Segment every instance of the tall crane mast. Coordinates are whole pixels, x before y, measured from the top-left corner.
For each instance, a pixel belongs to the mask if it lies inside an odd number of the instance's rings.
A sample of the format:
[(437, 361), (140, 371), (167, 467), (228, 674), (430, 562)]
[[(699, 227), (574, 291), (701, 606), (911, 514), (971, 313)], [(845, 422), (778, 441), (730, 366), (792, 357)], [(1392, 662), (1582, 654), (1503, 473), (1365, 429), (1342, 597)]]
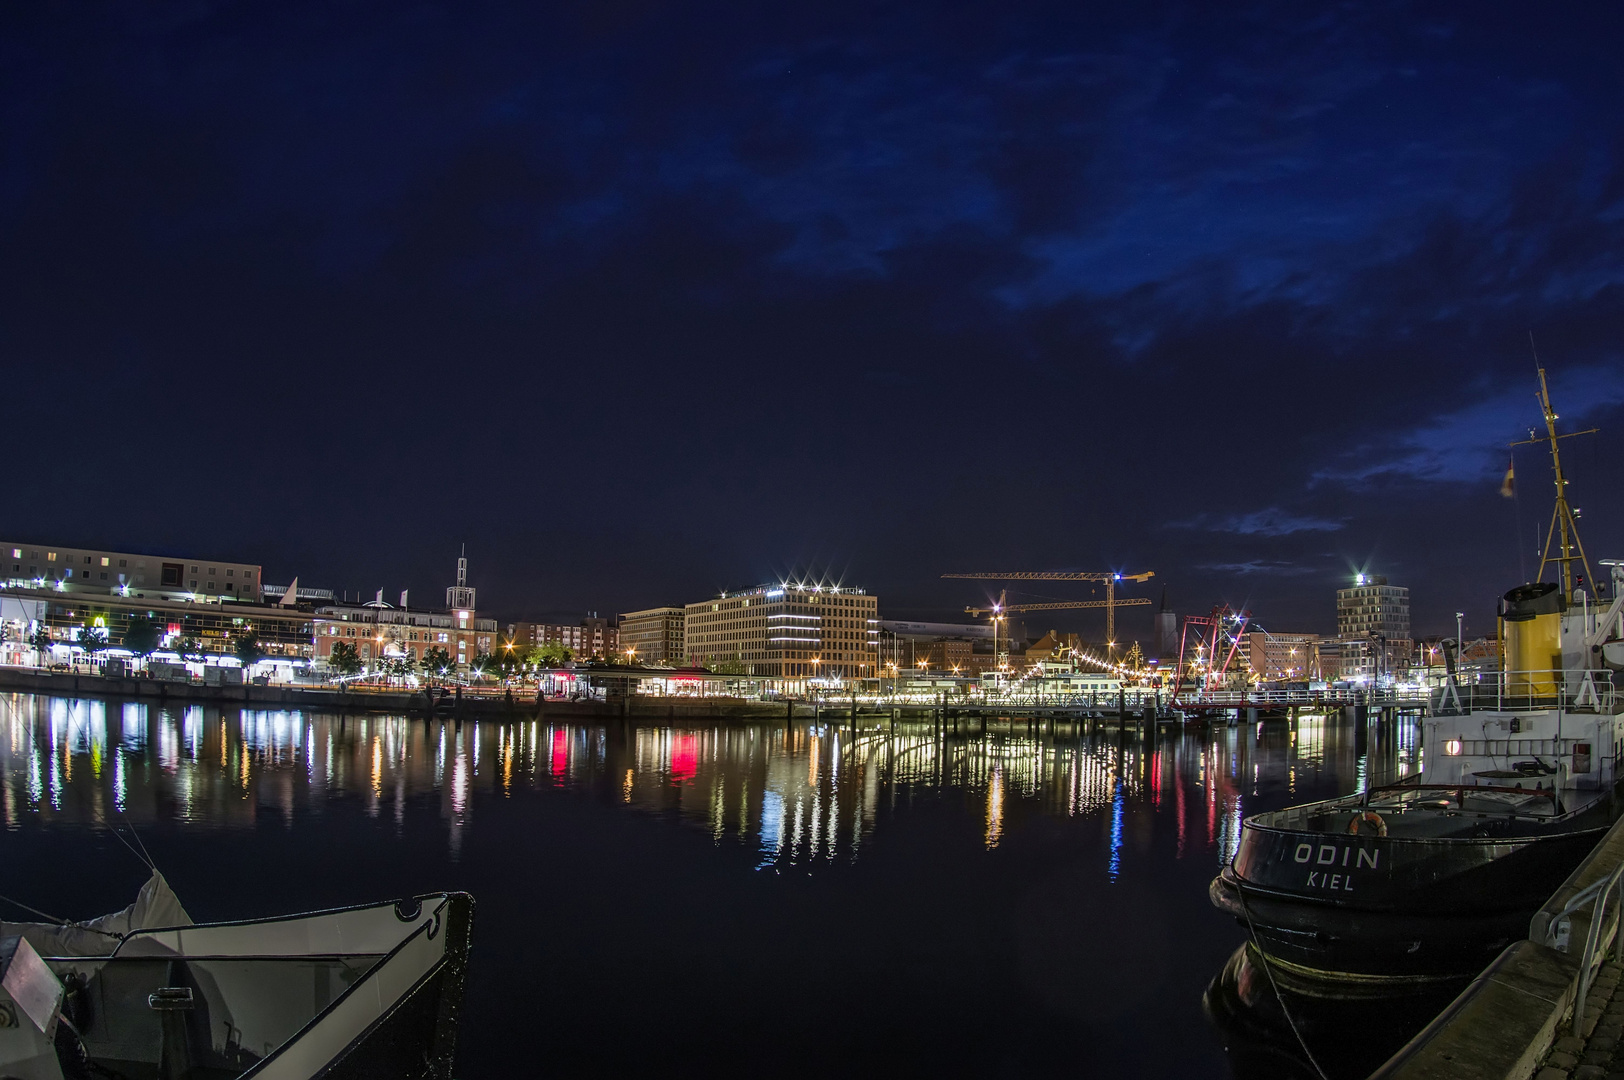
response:
[[(1550, 401), (1545, 370), (1541, 364), (1538, 368), (1540, 388), (1539, 396), (1547, 434), (1542, 438), (1530, 429), (1530, 439), (1511, 443), (1510, 447), (1547, 443), (1551, 457), (1556, 494), (1552, 520), (1546, 536), (1536, 581), (1542, 579), (1547, 565), (1553, 563), (1559, 567), (1561, 595), (1565, 603), (1572, 605), (1574, 601), (1575, 577), (1572, 564), (1578, 562), (1582, 571), (1582, 580), (1594, 590), (1594, 584), (1577, 527), (1577, 512), (1570, 507), (1566, 491), (1568, 482), (1564, 474), (1559, 454), (1559, 440), (1598, 432), (1597, 428), (1558, 434), (1557, 426), (1558, 418)], [(1558, 554), (1551, 554), (1554, 546)]]
[(992, 608), (967, 607), (966, 612), (977, 616), (991, 609), (996, 614), (1020, 611), (1104, 608), (1107, 616), (1107, 655), (1109, 660), (1115, 645), (1115, 609), (1120, 606), (1145, 606), (1152, 602), (1147, 598), (1116, 599), (1116, 585), (1120, 582), (1142, 582), (1154, 576), (1152, 570), (1136, 574), (1123, 574), (1110, 572), (1037, 571), (1033, 572), (975, 573), (943, 573), (942, 578), (985, 580), (1068, 581), (1083, 581), (1106, 584), (1106, 600), (1048, 602), (1010, 605), (1003, 603), (1003, 593), (999, 603)]

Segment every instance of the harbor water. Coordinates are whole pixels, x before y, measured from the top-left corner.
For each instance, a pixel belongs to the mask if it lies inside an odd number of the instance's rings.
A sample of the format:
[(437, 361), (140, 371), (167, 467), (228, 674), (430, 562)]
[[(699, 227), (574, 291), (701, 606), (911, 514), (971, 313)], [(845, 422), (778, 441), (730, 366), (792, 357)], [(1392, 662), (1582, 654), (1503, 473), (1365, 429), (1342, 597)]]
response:
[(1241, 952), (1247, 931), (1209, 906), (1207, 884), (1234, 851), (1242, 815), (1355, 791), (1416, 768), (1413, 717), (1367, 730), (1338, 715), (1186, 729), (1025, 721), (808, 723), (654, 725), (347, 716), (9, 695), (0, 699), (0, 895), (67, 918), (85, 918), (127, 905), (147, 872), (119, 838), (137, 835), (197, 921), (269, 916), (455, 888), (473, 893), (477, 906), (458, 1076), (880, 1073), (954, 1075), (1313, 1076), (1310, 1054), (1331, 1077), (1361, 1076), (1422, 1026), (1442, 1002), (1339, 1003), (1275, 991)]

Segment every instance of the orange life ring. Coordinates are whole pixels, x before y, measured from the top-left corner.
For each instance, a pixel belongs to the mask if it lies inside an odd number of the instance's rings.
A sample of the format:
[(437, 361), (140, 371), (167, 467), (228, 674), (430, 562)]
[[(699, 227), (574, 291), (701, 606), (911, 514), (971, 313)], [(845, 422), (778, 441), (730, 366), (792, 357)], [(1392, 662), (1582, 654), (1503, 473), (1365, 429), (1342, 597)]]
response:
[(1351, 835), (1361, 835), (1361, 824), (1374, 824), (1376, 837), (1386, 837), (1388, 833), (1388, 828), (1384, 818), (1375, 811), (1369, 809), (1357, 814), (1350, 820), (1347, 832)]

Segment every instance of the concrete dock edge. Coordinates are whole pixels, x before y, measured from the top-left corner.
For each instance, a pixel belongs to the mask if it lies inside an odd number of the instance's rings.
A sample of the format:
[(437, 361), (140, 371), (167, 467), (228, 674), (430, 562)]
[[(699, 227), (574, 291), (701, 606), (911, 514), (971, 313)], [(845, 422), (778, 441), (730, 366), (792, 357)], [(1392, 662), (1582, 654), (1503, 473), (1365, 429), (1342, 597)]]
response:
[[(1532, 1076), (1571, 1019), (1578, 990), (1581, 954), (1591, 921), (1589, 908), (1573, 914), (1566, 952), (1527, 939), (1509, 945), (1450, 1005), (1371, 1076), (1372, 1080), (1524, 1080)], [(1624, 822), (1617, 822), (1533, 918), (1531, 931), (1539, 937), (1574, 894), (1617, 869), (1624, 860)], [(1618, 908), (1616, 902), (1605, 915), (1596, 967), (1605, 959), (1618, 929)], [(1585, 1027), (1596, 1023), (1592, 1010)]]

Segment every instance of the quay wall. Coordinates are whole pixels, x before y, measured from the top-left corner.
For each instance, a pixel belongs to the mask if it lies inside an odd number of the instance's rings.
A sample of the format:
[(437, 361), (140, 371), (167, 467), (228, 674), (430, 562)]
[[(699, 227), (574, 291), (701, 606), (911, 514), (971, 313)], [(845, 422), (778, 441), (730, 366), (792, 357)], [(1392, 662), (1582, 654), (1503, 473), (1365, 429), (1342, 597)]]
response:
[[(607, 700), (551, 698), (540, 702), (532, 691), (505, 692), (488, 688), (470, 689), (459, 697), (448, 696), (432, 709), (424, 691), (252, 684), (225, 686), (0, 666), (0, 691), (39, 693), (58, 696), (327, 711), (571, 719), (701, 720), (752, 723), (821, 718), (839, 724), (852, 718), (850, 699), (765, 701), (716, 696), (697, 698), (674, 696), (611, 695)], [(863, 724), (904, 722), (969, 723), (985, 727), (991, 721), (1084, 724), (1110, 722), (1129, 726), (1181, 722), (1176, 711), (1111, 702), (1086, 705), (1033, 701), (999, 704), (898, 702), (860, 703), (856, 719)]]
[[(1572, 914), (1566, 948), (1553, 948), (1531, 939), (1512, 943), (1426, 1027), (1371, 1076), (1370, 1080), (1523, 1080), (1548, 1073), (1541, 1066), (1558, 1038), (1590, 1035), (1613, 988), (1607, 981), (1592, 983), (1586, 1004), (1583, 1031), (1570, 1031), (1581, 976), (1581, 959), (1595, 907), (1591, 904)], [(1541, 938), (1575, 893), (1615, 872), (1624, 861), (1624, 820), (1620, 820), (1532, 919), (1531, 936)], [(1594, 967), (1605, 961), (1619, 928), (1617, 903), (1604, 915)]]
[(610, 718), (719, 719), (738, 721), (765, 721), (812, 715), (810, 706), (728, 699), (689, 699), (637, 697), (607, 701), (551, 699), (538, 702), (533, 693), (470, 693), (445, 699), (432, 711), (425, 693), (408, 691), (382, 691), (276, 685), (215, 686), (150, 679), (53, 672), (16, 668), (0, 668), (0, 691), (35, 693), (66, 697), (87, 697), (261, 708), (284, 708), (323, 712), (360, 712), (481, 716), (574, 719)]

